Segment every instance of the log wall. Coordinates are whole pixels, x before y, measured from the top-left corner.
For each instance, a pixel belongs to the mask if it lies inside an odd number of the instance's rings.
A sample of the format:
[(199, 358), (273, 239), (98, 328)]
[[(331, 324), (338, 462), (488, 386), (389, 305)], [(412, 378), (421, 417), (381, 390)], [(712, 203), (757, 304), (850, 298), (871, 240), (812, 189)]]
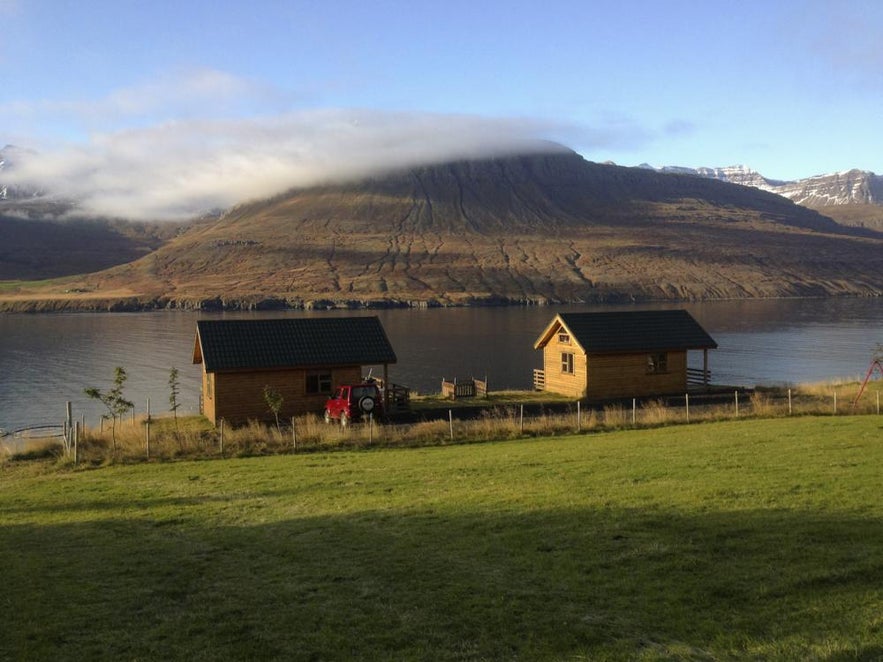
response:
[(639, 397), (686, 392), (687, 385), (686, 370), (686, 351), (667, 352), (667, 369), (665, 373), (647, 374), (647, 353), (622, 355), (589, 356), (589, 377), (587, 397), (593, 399), (599, 399), (625, 397)]
[(306, 375), (318, 372), (331, 372), (333, 388), (340, 384), (359, 383), (362, 378), (360, 365), (322, 370), (308, 370), (300, 369), (269, 371), (255, 371), (224, 373), (203, 373), (203, 414), (215, 425), (221, 418), (233, 425), (242, 425), (250, 420), (273, 421), (275, 417), (264, 399), (264, 387), (268, 386), (282, 394), (283, 402), (279, 415), (281, 420), (308, 413), (321, 414), (329, 394), (306, 394)]

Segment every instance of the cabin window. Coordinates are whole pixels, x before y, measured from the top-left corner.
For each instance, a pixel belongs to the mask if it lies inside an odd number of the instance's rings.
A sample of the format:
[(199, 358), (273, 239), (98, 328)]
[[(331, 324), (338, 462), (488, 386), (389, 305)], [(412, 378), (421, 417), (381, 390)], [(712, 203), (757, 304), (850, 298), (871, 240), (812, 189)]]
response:
[(647, 374), (662, 374), (668, 372), (667, 361), (667, 353), (656, 353), (647, 355)]
[(574, 355), (571, 353), (561, 353), (561, 369), (562, 373), (569, 374), (574, 374)]
[(558, 335), (558, 342), (561, 344), (570, 344), (571, 340), (570, 335), (566, 332), (561, 331)]
[(330, 373), (312, 373), (306, 375), (306, 394), (329, 394), (332, 390), (332, 378)]

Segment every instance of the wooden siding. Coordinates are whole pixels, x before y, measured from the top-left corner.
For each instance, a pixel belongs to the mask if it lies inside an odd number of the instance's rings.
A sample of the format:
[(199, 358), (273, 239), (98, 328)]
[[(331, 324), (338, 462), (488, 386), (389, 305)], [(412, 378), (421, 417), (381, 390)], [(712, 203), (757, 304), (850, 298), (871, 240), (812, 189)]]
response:
[[(270, 421), (274, 420), (273, 414), (269, 409), (264, 398), (264, 387), (268, 386), (282, 394), (283, 402), (280, 412), (280, 421), (307, 413), (321, 414), (329, 394), (306, 394), (306, 375), (316, 373), (331, 373), (333, 387), (347, 383), (357, 383), (362, 380), (361, 366), (350, 366), (308, 370), (301, 368), (286, 370), (204, 373), (203, 384), (203, 413), (214, 425), (222, 418), (230, 424), (241, 425), (249, 420)], [(209, 391), (207, 382), (213, 374), (213, 388)]]
[(639, 397), (686, 392), (687, 385), (686, 370), (686, 351), (667, 352), (667, 371), (659, 374), (647, 374), (647, 359), (648, 353), (608, 355), (593, 355), (588, 358), (588, 385), (585, 396), (594, 399), (629, 397)]
[(208, 373), (203, 369), (202, 380), (202, 414), (214, 424), (216, 421), (215, 411), (216, 411), (213, 385), (214, 383), (214, 373)]
[[(586, 397), (587, 367), (586, 357), (581, 348), (571, 339), (570, 343), (563, 343), (559, 341), (558, 333), (555, 333), (551, 340), (543, 348), (545, 377), (545, 390), (561, 394), (578, 399)], [(562, 372), (562, 359), (561, 355), (566, 352), (574, 354), (574, 370), (573, 374)]]

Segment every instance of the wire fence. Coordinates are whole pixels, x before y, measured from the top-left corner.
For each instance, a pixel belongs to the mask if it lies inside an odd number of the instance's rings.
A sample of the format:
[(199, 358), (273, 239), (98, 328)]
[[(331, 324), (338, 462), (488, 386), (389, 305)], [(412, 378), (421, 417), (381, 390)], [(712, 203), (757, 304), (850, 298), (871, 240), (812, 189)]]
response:
[(409, 422), (379, 421), (370, 418), (344, 426), (326, 423), (320, 416), (311, 414), (290, 419), (277, 426), (255, 421), (236, 428), (222, 421), (214, 428), (200, 417), (188, 417), (180, 421), (169, 417), (155, 418), (143, 413), (112, 422), (102, 419), (97, 426), (87, 428), (85, 418), (75, 421), (69, 413), (62, 425), (35, 426), (16, 431), (0, 441), (8, 455), (25, 457), (56, 454), (75, 463), (115, 460), (246, 456), (372, 447), (404, 447), (466, 443), (699, 423), (713, 421), (812, 415), (881, 415), (880, 390), (867, 394), (857, 403), (844, 393), (752, 392), (735, 390), (729, 395), (709, 399), (690, 394), (662, 399), (634, 399), (590, 405), (578, 401), (547, 406), (500, 404), (461, 410), (437, 408), (413, 417)]

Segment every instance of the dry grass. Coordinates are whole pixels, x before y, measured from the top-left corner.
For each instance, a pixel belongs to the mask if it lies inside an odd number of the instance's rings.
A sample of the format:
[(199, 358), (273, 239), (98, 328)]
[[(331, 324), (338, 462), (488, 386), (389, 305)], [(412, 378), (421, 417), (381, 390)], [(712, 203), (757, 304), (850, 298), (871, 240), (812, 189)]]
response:
[(787, 404), (786, 402), (784, 411), (781, 403), (773, 399), (768, 393), (755, 391), (750, 397), (749, 401), (751, 414), (756, 417), (771, 418), (787, 412)]
[[(674, 404), (659, 400), (608, 405), (599, 410), (574, 405), (561, 413), (542, 412), (538, 415), (522, 417), (517, 397), (507, 393), (507, 399), (486, 400), (485, 408), (467, 420), (431, 420), (405, 424), (391, 423), (352, 424), (346, 428), (326, 424), (321, 417), (311, 414), (300, 417), (281, 429), (255, 421), (237, 428), (215, 429), (203, 417), (153, 418), (149, 430), (145, 419), (126, 420), (116, 425), (116, 450), (113, 443), (109, 424), (81, 432), (77, 450), (77, 461), (95, 465), (135, 461), (211, 457), (238, 457), (309, 452), (346, 448), (427, 446), (560, 435), (616, 429), (645, 428), (746, 418), (773, 418), (804, 415), (879, 414), (883, 380), (872, 381), (856, 407), (851, 406), (861, 383), (839, 380), (835, 382), (804, 385), (790, 389), (758, 389), (748, 397), (742, 395), (736, 408), (735, 396), (730, 402), (697, 406), (691, 403), (688, 414), (685, 404)], [(65, 454), (56, 440), (33, 440), (25, 446), (1, 447), (0, 461), (58, 456), (67, 463), (73, 454)]]
[[(670, 409), (666, 407), (664, 402), (660, 400), (654, 400), (643, 405), (641, 409), (640, 418), (641, 422), (645, 425), (652, 426), (656, 426), (668, 424), (672, 419), (672, 413)], [(635, 417), (637, 419), (637, 413)]]
[(800, 384), (793, 390), (795, 394), (799, 395), (816, 397), (821, 398), (830, 398), (836, 393), (840, 397), (847, 397), (851, 395), (853, 399), (857, 393), (862, 381), (863, 377), (856, 376), (849, 378), (840, 378), (824, 381)]

